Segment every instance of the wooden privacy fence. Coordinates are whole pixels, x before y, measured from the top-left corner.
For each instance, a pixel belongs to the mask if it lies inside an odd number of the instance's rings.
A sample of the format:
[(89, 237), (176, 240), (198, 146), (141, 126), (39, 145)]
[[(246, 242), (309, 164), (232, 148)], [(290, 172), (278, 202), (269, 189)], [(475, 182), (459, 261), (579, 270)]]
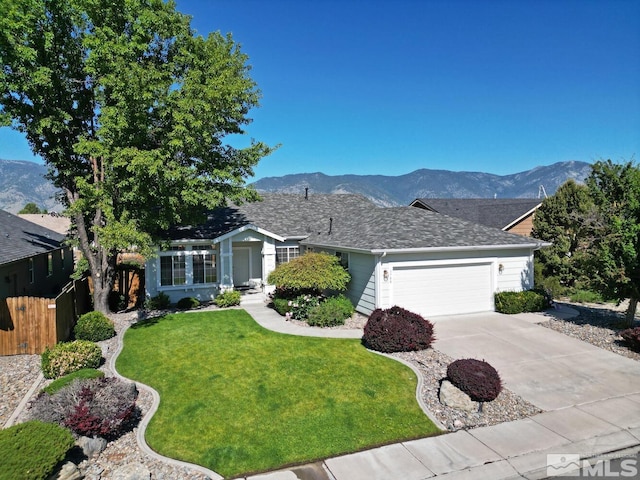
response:
[(89, 293), (85, 282), (70, 282), (55, 299), (31, 297), (12, 297), (0, 301), (0, 355), (31, 354), (41, 354), (47, 346), (52, 346), (69, 338), (78, 315), (88, 311), (89, 302), (83, 298)]

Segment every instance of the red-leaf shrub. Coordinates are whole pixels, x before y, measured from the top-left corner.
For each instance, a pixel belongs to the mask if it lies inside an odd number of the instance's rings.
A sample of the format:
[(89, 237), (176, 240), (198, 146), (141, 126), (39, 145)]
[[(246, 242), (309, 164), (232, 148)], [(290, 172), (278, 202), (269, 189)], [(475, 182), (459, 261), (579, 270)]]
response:
[(435, 339), (433, 333), (433, 324), (419, 315), (397, 306), (385, 310), (377, 309), (372, 312), (364, 328), (363, 343), (367, 348), (386, 353), (422, 350), (428, 348)]
[(474, 401), (485, 402), (494, 400), (500, 394), (502, 387), (502, 383), (498, 372), (488, 363), (484, 361), (473, 359), (462, 359), (452, 362), (447, 368), (447, 376), (451, 383), (464, 392)]
[(635, 351), (640, 352), (640, 327), (634, 327), (636, 328), (631, 328), (621, 331), (620, 335), (628, 346), (631, 349)]
[(138, 393), (134, 383), (122, 381), (112, 377), (108, 378), (85, 379), (77, 380), (53, 394), (42, 393), (33, 403), (29, 414), (31, 418), (59, 424), (70, 429), (77, 434), (87, 436), (99, 436), (110, 440), (124, 434), (137, 417), (139, 412), (135, 404)]

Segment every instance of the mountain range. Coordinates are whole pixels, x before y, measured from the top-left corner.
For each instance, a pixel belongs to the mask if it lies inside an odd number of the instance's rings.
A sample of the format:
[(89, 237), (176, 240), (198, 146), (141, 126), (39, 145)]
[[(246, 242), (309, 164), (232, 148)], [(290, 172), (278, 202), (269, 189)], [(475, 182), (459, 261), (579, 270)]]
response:
[[(263, 178), (251, 184), (260, 192), (304, 193), (306, 188), (315, 193), (350, 193), (361, 194), (381, 206), (407, 205), (416, 198), (540, 198), (554, 193), (560, 185), (570, 178), (582, 183), (591, 171), (591, 164), (579, 161), (568, 161), (540, 167), (510, 175), (500, 175), (478, 172), (456, 172), (444, 170), (419, 169), (407, 174), (398, 176), (372, 175), (340, 175), (332, 176), (317, 172)], [(45, 177), (48, 167), (32, 162), (0, 159), (0, 209), (15, 213), (22, 209), (26, 203), (35, 202), (39, 208), (51, 211), (62, 211), (62, 206), (55, 199), (56, 189)]]
[(320, 173), (306, 173), (264, 178), (252, 183), (259, 192), (302, 193), (308, 188), (310, 192), (323, 193), (350, 193), (361, 194), (381, 206), (394, 206), (407, 205), (416, 198), (536, 198), (554, 194), (558, 187), (571, 178), (582, 184), (591, 171), (591, 164), (578, 161), (566, 161), (547, 166), (540, 166), (527, 171), (509, 175), (500, 175), (478, 172), (456, 172), (444, 170), (419, 169), (407, 174), (398, 176), (370, 175), (343, 175), (331, 176)]

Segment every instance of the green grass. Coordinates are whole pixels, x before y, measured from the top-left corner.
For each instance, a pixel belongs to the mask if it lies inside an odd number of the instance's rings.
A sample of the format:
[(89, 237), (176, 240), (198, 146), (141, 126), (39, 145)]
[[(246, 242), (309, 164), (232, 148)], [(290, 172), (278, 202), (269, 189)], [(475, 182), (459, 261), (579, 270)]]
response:
[(205, 466), (227, 477), (311, 461), (388, 443), (440, 433), (420, 409), (415, 398), (416, 376), (409, 368), (393, 360), (367, 351), (358, 340), (299, 337), (275, 333), (261, 328), (243, 309), (170, 315), (129, 329), (125, 334), (123, 351), (117, 360), (116, 367), (121, 374), (151, 386), (160, 393), (160, 408), (152, 419), (146, 433), (146, 440), (153, 449), (164, 455)]

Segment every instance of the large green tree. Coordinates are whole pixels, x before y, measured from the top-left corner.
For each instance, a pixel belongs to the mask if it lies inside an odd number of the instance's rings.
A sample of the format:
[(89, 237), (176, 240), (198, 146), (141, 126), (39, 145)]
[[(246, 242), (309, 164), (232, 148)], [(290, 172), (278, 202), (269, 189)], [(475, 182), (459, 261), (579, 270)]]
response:
[(247, 148), (235, 148), (227, 143), (227, 135), (243, 134), (249, 110), (258, 105), (260, 94), (250, 75), (246, 57), (230, 36), (213, 33), (205, 38), (194, 33), (188, 17), (176, 11), (173, 1), (153, 0), (1, 0), (0, 13), (0, 120), (25, 133), (33, 152), (41, 156), (49, 167), (50, 177), (61, 192), (74, 226), (79, 248), (87, 259), (94, 285), (94, 307), (103, 312), (108, 310), (108, 296), (113, 284), (117, 252), (134, 246), (147, 255), (158, 236), (171, 226), (200, 221), (205, 209), (221, 205), (227, 200), (242, 201), (255, 199), (257, 194), (244, 183), (258, 161), (272, 149), (253, 140)]
[(608, 160), (598, 162), (593, 165), (591, 173), (586, 182), (597, 209), (598, 214), (592, 223), (591, 242), (591, 268), (590, 273), (592, 284), (607, 296), (619, 300), (630, 299), (627, 315), (627, 322), (632, 325), (640, 293), (640, 169), (632, 162), (617, 164)]
[(579, 184), (570, 179), (558, 188), (555, 194), (545, 199), (536, 212), (533, 224), (532, 236), (552, 243), (552, 246), (537, 251), (537, 258), (542, 265), (542, 273), (547, 278), (556, 277), (563, 287), (574, 287), (577, 281), (584, 277), (584, 263), (588, 253), (589, 225), (589, 219), (593, 214), (593, 202), (589, 195), (589, 190), (585, 185)]

